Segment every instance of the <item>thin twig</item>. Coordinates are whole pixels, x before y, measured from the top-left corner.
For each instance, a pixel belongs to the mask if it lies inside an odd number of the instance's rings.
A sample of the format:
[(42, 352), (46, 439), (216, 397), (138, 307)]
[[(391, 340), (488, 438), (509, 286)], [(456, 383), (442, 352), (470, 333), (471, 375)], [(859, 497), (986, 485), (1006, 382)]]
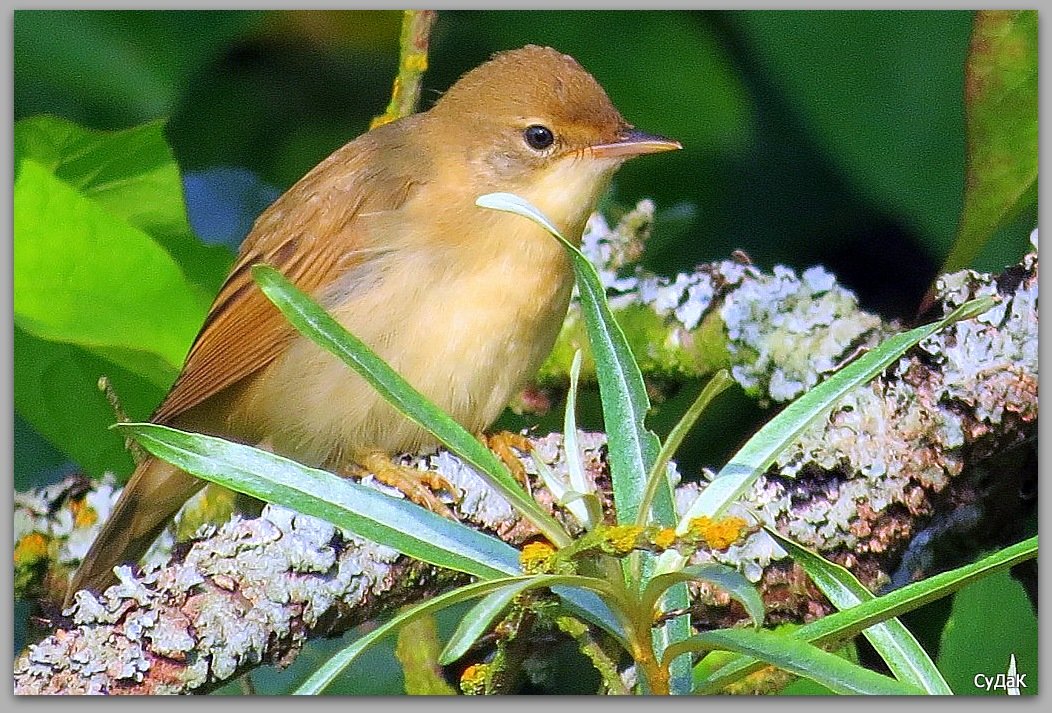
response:
[(430, 33), (437, 15), (435, 10), (405, 10), (400, 38), (400, 60), (398, 73), (393, 84), (391, 99), (384, 114), (375, 117), (371, 123), (370, 128), (374, 128), (411, 114), (415, 112), (419, 101), (423, 74), (427, 70)]
[[(103, 392), (114, 413), (118, 423), (124, 423), (130, 421), (120, 402), (111, 382), (107, 376), (103, 375), (99, 379), (97, 383), (99, 390)], [(148, 455), (144, 449), (133, 439), (129, 437), (124, 439), (125, 447), (129, 452), (132, 457), (135, 464), (137, 465), (146, 459)]]

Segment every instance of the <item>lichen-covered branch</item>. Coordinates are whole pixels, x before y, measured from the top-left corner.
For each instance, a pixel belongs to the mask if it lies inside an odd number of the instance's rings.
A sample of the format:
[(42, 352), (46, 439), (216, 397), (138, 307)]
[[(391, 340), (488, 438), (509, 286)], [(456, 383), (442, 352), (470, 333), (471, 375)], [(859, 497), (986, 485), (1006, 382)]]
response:
[[(720, 368), (729, 368), (737, 382), (762, 403), (779, 403), (791, 400), (819, 382), (858, 349), (873, 346), (899, 328), (859, 309), (856, 297), (823, 268), (815, 266), (799, 275), (785, 266), (776, 266), (771, 274), (762, 272), (743, 256), (701, 266), (670, 278), (655, 275), (636, 265), (650, 234), (654, 210), (653, 202), (644, 199), (613, 228), (599, 213), (593, 215), (583, 236), (582, 250), (598, 268), (614, 314), (624, 331), (646, 378), (679, 382), (707, 377)], [(595, 377), (583, 319), (575, 301), (549, 359), (541, 370), (536, 384), (541, 388), (565, 385), (575, 350), (583, 350), (582, 380)], [(529, 410), (540, 393), (528, 393), (520, 407)]]
[[(874, 591), (932, 573), (933, 568), (950, 566), (938, 548), (956, 537), (976, 549), (1005, 539), (1033, 503), (1034, 449), (1023, 447), (1036, 439), (1037, 403), (1038, 266), (1036, 252), (998, 277), (962, 271), (939, 282), (945, 311), (972, 297), (996, 293), (1001, 301), (993, 310), (934, 335), (871, 383), (846, 395), (830, 415), (807, 431), (735, 508), (848, 566)], [(53, 635), (23, 653), (15, 664), (16, 693), (100, 692), (157, 693), (205, 691), (256, 665), (289, 662), (307, 638), (337, 633), (406, 602), (418, 600), (454, 583), (455, 578), (313, 520), (271, 508), (259, 519), (233, 521), (176, 557), (171, 565), (137, 578), (124, 569), (121, 583), (100, 599), (79, 593), (70, 622), (59, 622)], [(789, 367), (797, 353), (812, 348), (819, 356), (818, 375), (839, 358), (824, 351), (824, 344), (854, 345), (890, 328), (837, 309), (851, 299), (824, 276), (762, 275), (748, 266), (732, 263), (659, 285), (681, 295), (679, 302), (643, 298), (654, 293), (641, 288), (630, 305), (663, 304), (665, 331), (685, 340), (665, 347), (678, 350), (720, 302), (719, 319), (754, 360), (735, 371), (740, 378), (783, 393), (812, 384), (810, 373)], [(18, 496), (16, 503), (16, 566), (22, 591), (40, 587), (52, 559), (70, 559), (91, 540), (91, 510), (104, 511), (113, 498), (112, 485), (58, 500), (62, 487)], [(760, 585), (771, 621), (802, 621), (828, 611), (828, 605), (768, 536), (759, 531), (728, 550), (696, 555), (733, 564)], [(468, 494), (455, 508), (458, 516), (517, 545), (532, 533), (503, 501), (455, 457), (442, 451), (421, 461)], [(697, 589), (694, 594), (707, 604), (693, 619), (698, 627), (729, 626), (742, 615), (719, 591)], [(590, 477), (607, 487), (602, 434), (582, 434)], [(534, 439), (535, 454), (557, 470), (563, 469), (560, 435)], [(786, 349), (797, 333), (803, 343), (787, 351), (765, 346), (759, 325), (771, 326)], [(703, 486), (691, 482), (676, 490), (683, 509)], [(701, 299), (718, 274), (724, 286)], [(537, 473), (531, 456), (522, 455), (527, 473)], [(551, 506), (551, 497), (538, 486), (534, 495)], [(699, 312), (692, 299), (710, 302)]]
[[(58, 693), (163, 694), (206, 692), (254, 666), (289, 663), (309, 637), (337, 634), (409, 602), (422, 600), (465, 578), (415, 561), (389, 548), (362, 539), (316, 519), (269, 505), (258, 519), (236, 519), (208, 533), (168, 563), (137, 577), (129, 567), (118, 568), (120, 582), (98, 597), (82, 590), (53, 635), (24, 653), (15, 665), (15, 690), (22, 694)], [(509, 504), (458, 459), (445, 451), (412, 459), (416, 465), (438, 471), (466, 496), (451, 506), (463, 521), (518, 545), (537, 531), (516, 516)], [(591, 479), (605, 478), (601, 453), (605, 439), (593, 433), (582, 438), (582, 458)], [(534, 456), (549, 461), (556, 472), (563, 471), (560, 435), (536, 440)], [(38, 528), (44, 529), (48, 519), (66, 521), (66, 517), (35, 513)], [(113, 497), (106, 486), (87, 497), (90, 502)], [(26, 523), (28, 498), (22, 499), (20, 521)], [(526, 469), (536, 474), (533, 458), (524, 458)], [(538, 500), (551, 506), (551, 497), (538, 491)]]

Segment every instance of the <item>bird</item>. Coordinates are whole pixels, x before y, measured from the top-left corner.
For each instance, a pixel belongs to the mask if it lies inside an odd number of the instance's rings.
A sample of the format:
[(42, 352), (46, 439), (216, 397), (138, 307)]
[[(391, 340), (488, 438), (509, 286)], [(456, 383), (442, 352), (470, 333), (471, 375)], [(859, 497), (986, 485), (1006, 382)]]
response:
[[(253, 265), (271, 265), (312, 297), (423, 394), (471, 432), (483, 434), (549, 355), (566, 314), (575, 280), (572, 264), (564, 247), (541, 227), (519, 216), (478, 207), (475, 199), (490, 192), (512, 192), (536, 205), (575, 245), (616, 170), (632, 157), (682, 148), (680, 142), (636, 129), (623, 118), (597, 80), (575, 58), (549, 47), (530, 45), (497, 53), (459, 78), (429, 109), (373, 128), (331, 153), (262, 212), (245, 238), (171, 389), (149, 421), (256, 445), (308, 465), (345, 473), (357, 466), (382, 471), (392, 456), (437, 445), (432, 435), (402, 415), (348, 366), (295, 330), (252, 280)], [(154, 456), (140, 461), (67, 588), (66, 606), (79, 589), (99, 590), (115, 580), (114, 565), (138, 560), (180, 508), (205, 482)], [(435, 483), (398, 485), (433, 508), (442, 506), (419, 493)]]

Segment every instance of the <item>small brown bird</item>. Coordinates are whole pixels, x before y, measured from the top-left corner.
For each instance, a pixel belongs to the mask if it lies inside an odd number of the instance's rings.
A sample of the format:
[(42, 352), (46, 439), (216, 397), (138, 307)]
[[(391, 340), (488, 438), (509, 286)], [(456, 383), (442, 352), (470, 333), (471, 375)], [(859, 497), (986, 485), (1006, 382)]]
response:
[[(518, 194), (542, 210), (569, 239), (579, 242), (587, 219), (616, 169), (629, 157), (681, 148), (678, 142), (640, 132), (623, 119), (596, 80), (573, 59), (550, 48), (531, 46), (501, 53), (461, 77), (429, 110), (376, 128), (336, 150), (269, 207), (255, 223), (190, 352), (179, 377), (151, 421), (231, 438), (339, 472), (355, 465), (379, 468), (389, 455), (435, 444), (427, 432), (403, 417), (345, 364), (295, 331), (252, 281), (251, 266), (268, 263), (309, 293), (413, 385), (473, 433), (487, 429), (548, 355), (567, 311), (574, 279), (568, 256), (557, 240), (525, 218), (476, 207), (476, 197), (498, 190)], [(113, 565), (140, 557), (180, 507), (205, 483), (157, 458), (139, 463), (110, 517), (73, 578), (66, 602), (77, 590), (113, 582)]]

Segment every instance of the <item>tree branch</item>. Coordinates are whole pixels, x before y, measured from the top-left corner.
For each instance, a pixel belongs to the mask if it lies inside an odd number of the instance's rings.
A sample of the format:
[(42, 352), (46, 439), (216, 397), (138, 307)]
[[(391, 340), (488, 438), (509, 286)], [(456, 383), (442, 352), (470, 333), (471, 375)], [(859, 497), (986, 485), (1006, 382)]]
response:
[[(1036, 508), (1029, 479), (1036, 476), (1038, 268), (1036, 251), (998, 277), (964, 272), (942, 278), (939, 289), (945, 312), (972, 297), (997, 293), (1001, 303), (980, 318), (956, 324), (926, 341), (873, 382), (848, 394), (828, 417), (808, 430), (736, 507), (851, 568), (873, 590), (892, 587), (952, 565), (943, 551), (964, 541), (966, 556), (991, 543)], [(177, 693), (206, 691), (262, 663), (289, 663), (308, 638), (336, 634), (406, 602), (419, 600), (453, 584), (457, 578), (284, 509), (268, 508), (258, 520), (235, 520), (189, 548), (178, 548), (171, 564), (137, 578), (128, 569), (101, 600), (80, 592), (69, 622), (59, 622), (54, 634), (19, 655), (15, 668), (16, 693)], [(742, 262), (721, 262), (669, 280), (636, 273), (613, 286), (615, 311), (636, 344), (653, 339), (646, 373), (683, 378), (702, 376), (722, 362), (732, 365), (736, 379), (760, 399), (780, 401), (804, 391), (861, 345), (871, 345), (896, 328), (857, 310), (853, 297), (820, 269), (798, 276), (782, 268), (768, 276)], [(91, 541), (91, 512), (104, 512), (115, 495), (110, 484), (71, 496), (68, 485), (16, 496), (16, 583), (21, 592), (39, 591)], [(697, 554), (735, 565), (760, 585), (772, 622), (807, 620), (828, 611), (828, 605), (767, 535), (759, 532), (723, 552)], [(506, 503), (449, 453), (418, 457), (468, 494), (455, 508), (459, 517), (516, 545), (532, 534)], [(695, 588), (694, 596), (706, 605), (693, 620), (701, 628), (731, 625), (743, 613), (720, 593)], [(602, 434), (583, 434), (588, 471), (604, 493), (607, 486)], [(561, 350), (587, 344), (572, 313), (546, 373), (547, 384), (559, 381)], [(559, 434), (533, 440), (537, 454), (557, 470), (562, 468)], [(677, 488), (677, 499), (682, 511), (702, 486), (690, 482)], [(538, 486), (534, 494), (551, 508), (551, 497)], [(536, 475), (532, 457), (522, 456), (525, 469)], [(606, 267), (603, 275), (616, 280), (616, 269)]]

